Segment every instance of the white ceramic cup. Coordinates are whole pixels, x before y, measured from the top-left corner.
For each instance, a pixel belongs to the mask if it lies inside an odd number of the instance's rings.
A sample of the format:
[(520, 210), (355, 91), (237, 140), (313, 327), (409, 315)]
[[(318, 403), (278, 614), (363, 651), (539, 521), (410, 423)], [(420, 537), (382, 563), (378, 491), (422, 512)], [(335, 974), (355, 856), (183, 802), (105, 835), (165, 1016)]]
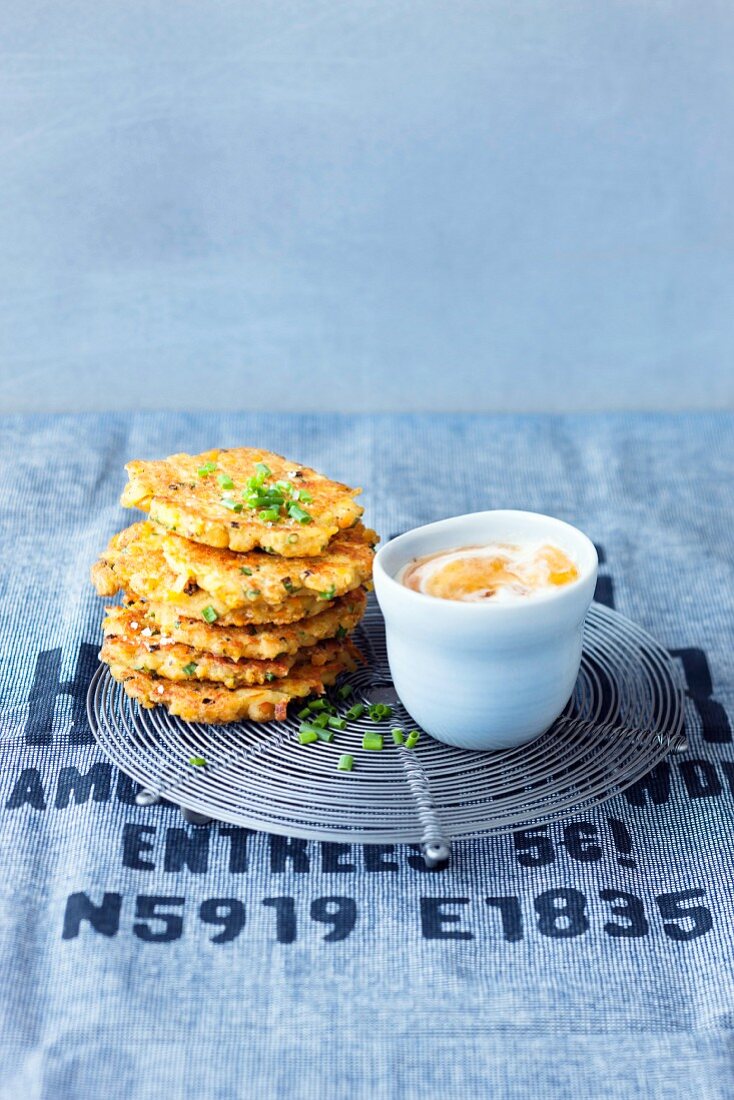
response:
[[(537, 513), (499, 509), (441, 520), (402, 534), (380, 548), (374, 562), (374, 588), (385, 620), (388, 656), (395, 689), (415, 722), (439, 741), (464, 748), (491, 750), (518, 746), (540, 736), (560, 714), (571, 696), (580, 666), (584, 619), (594, 595), (598, 562), (594, 545), (582, 532), (563, 521)], [(447, 550), (496, 542), (534, 542), (550, 540), (566, 552), (579, 568), (579, 580), (514, 602), (463, 602), (433, 597), (408, 588), (396, 579), (403, 567), (415, 558)]]

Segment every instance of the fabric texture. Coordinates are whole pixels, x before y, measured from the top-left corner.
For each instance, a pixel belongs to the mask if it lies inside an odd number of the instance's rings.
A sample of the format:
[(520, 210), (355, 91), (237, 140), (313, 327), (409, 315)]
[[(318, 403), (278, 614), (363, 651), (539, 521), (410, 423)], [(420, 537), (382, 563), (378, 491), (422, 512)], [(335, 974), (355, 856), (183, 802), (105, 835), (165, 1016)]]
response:
[[(417, 1098), (724, 1098), (734, 1096), (734, 570), (731, 548), (734, 418), (727, 415), (551, 417), (188, 415), (8, 417), (0, 423), (1, 686), (0, 879), (0, 1096), (5, 1100), (155, 1100), (160, 1097)], [(88, 580), (88, 567), (113, 533), (131, 519), (118, 505), (127, 460), (236, 444), (265, 445), (363, 488), (367, 520), (383, 537), (452, 514), (497, 506), (546, 511), (581, 526), (602, 549), (598, 598), (638, 621), (672, 651), (687, 685), (687, 748), (619, 798), (545, 829), (491, 840), (456, 842), (451, 867), (429, 874), (412, 847), (303, 844), (217, 825), (196, 830), (171, 806), (137, 807), (135, 785), (114, 769), (91, 739), (83, 705), (99, 647), (102, 606)]]

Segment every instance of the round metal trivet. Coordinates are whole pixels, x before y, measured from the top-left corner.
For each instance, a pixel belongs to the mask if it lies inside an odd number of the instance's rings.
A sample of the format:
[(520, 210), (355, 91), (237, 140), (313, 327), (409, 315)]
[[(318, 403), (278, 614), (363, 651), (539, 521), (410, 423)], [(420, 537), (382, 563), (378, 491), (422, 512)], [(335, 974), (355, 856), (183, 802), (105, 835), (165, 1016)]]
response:
[[(587, 619), (581, 669), (572, 700), (553, 728), (527, 746), (490, 753), (448, 747), (424, 734), (413, 751), (392, 745), (390, 728), (414, 726), (391, 685), (380, 612), (373, 601), (355, 637), (369, 664), (341, 680), (352, 684), (353, 694), (343, 703), (332, 688), (329, 696), (342, 713), (356, 701), (391, 703), (393, 718), (377, 727), (366, 715), (335, 735), (334, 742), (303, 746), (297, 741), (298, 717), (263, 725), (249, 722), (217, 726), (185, 723), (160, 708), (145, 711), (128, 698), (103, 665), (92, 678), (87, 702), (90, 724), (101, 747), (122, 770), (145, 787), (141, 803), (161, 798), (181, 806), (188, 820), (198, 823), (212, 819), (276, 833), (322, 840), (373, 843), (409, 842), (422, 844), (427, 863), (432, 865), (448, 857), (451, 839), (495, 835), (554, 821), (591, 808), (624, 790), (685, 741), (683, 695), (677, 669), (666, 650), (632, 622), (601, 605), (593, 604)], [(381, 729), (386, 737), (382, 753), (361, 749), (363, 732)], [(350, 774), (335, 770), (340, 753), (352, 753), (356, 767)], [(187, 762), (194, 754), (208, 761), (205, 768)]]

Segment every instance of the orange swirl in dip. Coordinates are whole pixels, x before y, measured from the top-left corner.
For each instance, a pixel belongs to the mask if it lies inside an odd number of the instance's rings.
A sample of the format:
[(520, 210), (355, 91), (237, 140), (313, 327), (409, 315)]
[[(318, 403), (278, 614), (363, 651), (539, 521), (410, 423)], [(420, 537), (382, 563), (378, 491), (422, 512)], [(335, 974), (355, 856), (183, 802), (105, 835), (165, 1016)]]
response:
[(551, 543), (520, 545), (509, 543), (493, 543), (483, 546), (472, 546), (453, 549), (415, 559), (402, 570), (398, 578), (405, 586), (421, 593), (444, 599), (468, 602), (509, 602), (530, 597), (575, 582), (579, 576), (578, 566), (561, 548)]

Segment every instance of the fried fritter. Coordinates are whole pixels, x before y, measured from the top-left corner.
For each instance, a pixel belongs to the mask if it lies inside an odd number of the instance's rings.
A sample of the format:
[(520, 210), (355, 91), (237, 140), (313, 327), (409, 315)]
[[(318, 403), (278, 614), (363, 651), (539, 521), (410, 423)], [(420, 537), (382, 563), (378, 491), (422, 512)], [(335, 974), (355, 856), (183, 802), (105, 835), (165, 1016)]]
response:
[(230, 689), (211, 681), (179, 682), (160, 679), (147, 672), (131, 671), (123, 666), (110, 664), (112, 677), (121, 682), (127, 694), (146, 709), (161, 703), (173, 714), (187, 721), (215, 724), (246, 720), (261, 722), (285, 718), (290, 699), (302, 698), (314, 693), (320, 693), (343, 672), (356, 668), (357, 653), (348, 641), (342, 645), (333, 660), (319, 666), (306, 661), (296, 664), (287, 677), (267, 686)]
[(124, 635), (132, 638), (144, 631), (150, 630), (153, 642), (165, 639), (237, 661), (244, 658), (263, 661), (272, 660), (286, 654), (294, 654), (323, 640), (335, 637), (341, 638), (356, 627), (365, 610), (366, 594), (363, 589), (358, 589), (338, 600), (328, 609), (300, 622), (278, 626), (270, 623), (245, 627), (227, 627), (216, 623), (211, 625), (204, 621), (184, 618), (171, 604), (136, 601), (126, 607), (110, 606), (103, 624), (105, 635)]
[(371, 575), (375, 533), (360, 525), (339, 534), (322, 557), (285, 559), (258, 551), (241, 554), (202, 545), (160, 530), (150, 522), (133, 525), (112, 538), (106, 551), (92, 569), (92, 580), (100, 595), (111, 595), (120, 588), (127, 588), (143, 599), (174, 604), (188, 618), (222, 619), (234, 612), (247, 612), (240, 622), (275, 622), (277, 613), (293, 601), (306, 601), (299, 605), (300, 615), (287, 619), (291, 621), (325, 608), (330, 602), (365, 583)]
[[(284, 655), (273, 660), (254, 660), (246, 658), (235, 661), (168, 640), (160, 640), (161, 635), (145, 636), (139, 632), (131, 636), (123, 634), (107, 634), (99, 655), (102, 662), (136, 671), (150, 672), (169, 680), (186, 682), (192, 680), (213, 681), (230, 689), (275, 682), (289, 674), (294, 664), (305, 657), (297, 653)], [(321, 642), (309, 649), (307, 659), (314, 667), (326, 664), (335, 659), (343, 643), (335, 640)]]
[[(198, 455), (177, 454), (161, 461), (133, 461), (127, 464), (129, 480), (121, 499), (122, 506), (141, 508), (157, 525), (200, 543), (241, 552), (259, 547), (288, 558), (321, 555), (336, 532), (352, 526), (364, 511), (353, 499), (359, 492), (281, 456), (256, 448), (214, 449)], [(252, 490), (253, 482), (259, 482), (259, 493)]]

